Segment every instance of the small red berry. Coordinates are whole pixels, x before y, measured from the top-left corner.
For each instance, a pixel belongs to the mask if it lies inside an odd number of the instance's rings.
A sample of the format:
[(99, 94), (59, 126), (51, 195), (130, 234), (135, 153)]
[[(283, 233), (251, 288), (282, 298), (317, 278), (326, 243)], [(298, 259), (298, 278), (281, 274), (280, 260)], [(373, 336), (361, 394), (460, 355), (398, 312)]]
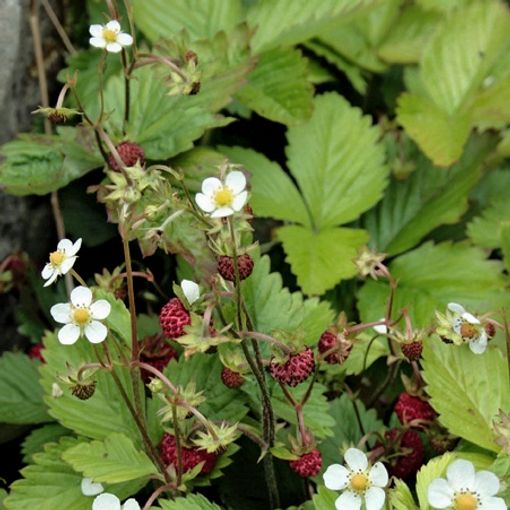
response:
[(410, 361), (417, 361), (421, 356), (423, 348), (423, 345), (421, 341), (411, 341), (413, 342), (408, 342), (401, 344), (401, 348), (402, 352), (406, 358)]
[[(141, 361), (150, 365), (160, 371), (163, 371), (170, 361), (178, 358), (178, 352), (160, 335), (154, 335), (143, 338), (142, 347), (140, 357)], [(156, 375), (143, 369), (141, 371), (143, 380), (147, 382)]]
[(310, 348), (308, 348), (298, 353), (289, 355), (288, 360), (284, 363), (278, 363), (272, 360), (269, 366), (269, 371), (273, 378), (282, 383), (293, 387), (306, 380), (315, 369), (315, 364), (313, 352)]
[[(224, 279), (230, 281), (235, 281), (235, 276), (234, 261), (233, 257), (227, 256), (219, 256), (217, 263), (217, 270)], [(250, 276), (254, 266), (253, 260), (249, 254), (242, 254), (237, 257), (238, 266), (240, 279), (243, 280)]]
[[(424, 445), (418, 433), (413, 430), (407, 430), (402, 436), (399, 445), (395, 445), (395, 450), (403, 452), (403, 455), (395, 457), (391, 462), (388, 467), (391, 475), (403, 479), (411, 478), (419, 469), (422, 465), (424, 460)], [(385, 438), (390, 441), (396, 441), (401, 433), (400, 429), (391, 429), (385, 433)]]
[[(324, 354), (330, 351), (330, 353), (324, 358), (327, 363), (331, 364), (342, 363), (346, 361), (352, 349), (352, 343), (351, 341), (337, 335), (330, 331), (325, 331), (321, 336), (318, 345), (319, 353)], [(334, 352), (330, 350), (335, 349)]]
[[(218, 456), (216, 453), (208, 453), (207, 451), (196, 448), (188, 448), (183, 446), (181, 449), (181, 453), (182, 467), (184, 472), (191, 470), (200, 463), (205, 462), (199, 474), (208, 474), (214, 469)], [(175, 436), (168, 433), (165, 433), (160, 444), (160, 450), (161, 458), (166, 467), (173, 464), (177, 470), (177, 450)]]
[(484, 326), (486, 332), (489, 338), (493, 338), (496, 333), (496, 328), (494, 323), (492, 322), (486, 322)]
[(404, 392), (400, 394), (394, 409), (401, 423), (406, 424), (415, 420), (434, 421), (436, 414), (435, 412), (428, 402), (417, 397)]
[(296, 460), (290, 461), (289, 464), (292, 470), (300, 476), (304, 478), (311, 477), (318, 475), (321, 469), (322, 465), (322, 460), (321, 453), (316, 448), (310, 452), (302, 455)]
[(238, 388), (243, 384), (245, 379), (240, 373), (232, 370), (227, 367), (222, 368), (221, 376), (222, 382), (229, 388), (234, 389)]
[(42, 349), (43, 351), (44, 347), (42, 343), (39, 343), (32, 346), (31, 347), (28, 353), (28, 356), (33, 359), (37, 359), (44, 363), (45, 363), (45, 360), (42, 354)]
[[(145, 154), (143, 148), (136, 144), (128, 141), (125, 141), (116, 146), (116, 149), (121, 159), (124, 163), (126, 167), (131, 167), (135, 165), (137, 161), (143, 166), (145, 162)], [(121, 171), (118, 163), (111, 153), (108, 157), (108, 163), (111, 168), (116, 171)]]
[(166, 337), (172, 339), (185, 335), (184, 326), (191, 324), (191, 318), (189, 313), (178, 298), (173, 298), (161, 309), (160, 316), (160, 325)]

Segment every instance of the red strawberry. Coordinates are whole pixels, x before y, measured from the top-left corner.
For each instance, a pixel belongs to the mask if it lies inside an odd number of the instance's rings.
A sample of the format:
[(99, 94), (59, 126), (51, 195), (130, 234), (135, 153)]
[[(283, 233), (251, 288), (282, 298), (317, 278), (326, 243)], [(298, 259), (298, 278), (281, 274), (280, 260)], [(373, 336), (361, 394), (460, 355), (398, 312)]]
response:
[[(217, 270), (224, 279), (230, 281), (235, 281), (235, 276), (234, 261), (233, 257), (227, 256), (219, 256), (217, 263)], [(253, 260), (249, 254), (241, 254), (237, 258), (240, 279), (243, 280), (251, 275), (254, 265)]]
[(324, 354), (334, 348), (335, 350), (331, 352), (324, 358), (327, 363), (332, 364), (345, 362), (347, 358), (348, 358), (352, 348), (352, 342), (342, 337), (342, 338), (330, 331), (325, 331), (321, 336), (318, 345), (319, 353)]
[[(125, 141), (116, 146), (116, 149), (121, 159), (127, 167), (131, 167), (135, 165), (138, 160), (143, 167), (145, 161), (145, 154), (143, 148), (136, 144), (128, 141)], [(108, 163), (111, 168), (116, 171), (120, 171), (120, 167), (115, 159), (111, 153), (108, 157)]]
[(292, 470), (300, 476), (304, 478), (316, 476), (320, 472), (322, 465), (322, 459), (321, 454), (316, 448), (310, 452), (302, 455), (296, 460), (290, 461), (289, 464)]
[(402, 352), (406, 358), (410, 361), (415, 361), (419, 359), (421, 355), (423, 349), (423, 345), (421, 341), (411, 341), (413, 342), (408, 342), (401, 344), (401, 348)]
[(436, 414), (428, 402), (417, 397), (404, 392), (400, 394), (394, 409), (401, 423), (406, 424), (415, 420), (419, 420), (434, 421)]
[(184, 326), (191, 324), (191, 318), (189, 313), (178, 298), (173, 298), (161, 309), (160, 316), (160, 325), (166, 337), (172, 339), (185, 335)]
[(44, 347), (42, 343), (39, 343), (34, 345), (29, 349), (28, 356), (33, 359), (37, 359), (44, 363), (46, 361), (45, 360), (42, 354), (42, 349), (43, 351)]
[[(177, 359), (178, 354), (172, 345), (171, 345), (159, 334), (145, 337), (142, 342), (142, 349), (140, 357), (141, 361), (147, 363), (162, 372), (172, 359)], [(155, 377), (154, 374), (142, 369), (142, 377), (145, 382), (148, 382), (151, 378)]]
[[(398, 478), (405, 479), (412, 477), (419, 469), (422, 466), (424, 458), (424, 446), (418, 433), (413, 430), (407, 430), (401, 437), (400, 444), (394, 444), (394, 451), (404, 453), (394, 458), (388, 466), (390, 474)], [(396, 441), (401, 434), (401, 430), (397, 429), (391, 429), (384, 434), (387, 441)], [(391, 453), (387, 451), (386, 453)]]
[(245, 379), (241, 374), (230, 369), (228, 367), (224, 367), (221, 373), (221, 378), (224, 384), (229, 388), (233, 389), (238, 388), (243, 384)]
[[(214, 469), (218, 456), (216, 453), (209, 453), (204, 450), (193, 448), (181, 447), (182, 468), (184, 472), (191, 470), (201, 462), (205, 462), (199, 474), (208, 474)], [(172, 463), (177, 470), (177, 450), (175, 436), (168, 433), (165, 433), (160, 444), (160, 450), (161, 458), (166, 467)]]
[(310, 348), (308, 348), (298, 353), (289, 355), (288, 360), (284, 363), (278, 363), (272, 360), (269, 366), (269, 370), (273, 378), (282, 383), (294, 387), (308, 378), (315, 368), (315, 364), (313, 352)]

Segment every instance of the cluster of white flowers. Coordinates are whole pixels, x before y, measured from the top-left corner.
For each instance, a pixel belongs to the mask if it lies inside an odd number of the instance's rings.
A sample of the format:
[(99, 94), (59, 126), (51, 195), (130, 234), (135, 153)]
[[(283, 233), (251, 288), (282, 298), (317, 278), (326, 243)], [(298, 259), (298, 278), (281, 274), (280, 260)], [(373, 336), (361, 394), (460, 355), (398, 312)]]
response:
[(103, 484), (95, 483), (91, 478), (84, 478), (81, 483), (81, 490), (83, 495), (88, 496), (96, 496), (92, 504), (92, 510), (141, 510), (140, 506), (136, 500), (132, 498), (126, 500), (122, 505), (119, 498), (113, 494), (104, 492)]

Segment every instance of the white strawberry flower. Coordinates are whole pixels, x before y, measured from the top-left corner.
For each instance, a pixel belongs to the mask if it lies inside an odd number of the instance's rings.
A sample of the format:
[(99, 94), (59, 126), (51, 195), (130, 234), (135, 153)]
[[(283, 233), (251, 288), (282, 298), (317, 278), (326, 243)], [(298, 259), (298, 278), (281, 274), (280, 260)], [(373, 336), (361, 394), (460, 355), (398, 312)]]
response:
[(89, 31), (92, 37), (88, 40), (93, 47), (105, 49), (109, 52), (118, 53), (126, 46), (131, 46), (133, 42), (132, 36), (121, 31), (120, 23), (116, 20), (111, 20), (106, 25), (94, 24), (90, 26)]
[(200, 291), (199, 287), (197, 283), (191, 280), (183, 279), (181, 282), (181, 287), (183, 292), (185, 296), (188, 301), (189, 305), (191, 305), (200, 298)]
[(468, 461), (460, 459), (451, 463), (447, 469), (446, 478), (435, 478), (428, 487), (428, 501), (431, 506), (437, 509), (468, 510), (506, 510), (507, 506), (502, 498), (494, 496), (500, 491), (500, 482), (497, 476), (489, 471), (475, 471), (474, 465)]
[(223, 183), (220, 179), (214, 177), (206, 178), (202, 183), (202, 192), (196, 194), (195, 199), (196, 203), (204, 212), (209, 213), (211, 217), (216, 218), (227, 217), (241, 210), (247, 201), (246, 179), (243, 173), (239, 171), (231, 171), (226, 176)]
[(118, 497), (112, 494), (108, 493), (103, 493), (95, 498), (92, 506), (92, 510), (141, 510), (140, 506), (136, 500), (132, 498), (126, 500), (122, 506)]
[(100, 483), (96, 483), (90, 478), (83, 478), (81, 482), (81, 491), (83, 495), (88, 496), (96, 496), (104, 491), (103, 485)]
[(87, 339), (92, 343), (99, 343), (105, 340), (107, 333), (107, 327), (99, 321), (104, 319), (110, 314), (111, 306), (109, 302), (103, 299), (92, 302), (92, 293), (90, 289), (83, 286), (78, 286), (70, 294), (71, 303), (62, 303), (52, 306), (50, 312), (55, 321), (66, 325), (59, 330), (58, 339), (62, 344), (67, 345), (74, 344), (83, 333)]
[(41, 273), (42, 278), (46, 280), (44, 287), (51, 285), (58, 277), (66, 274), (71, 270), (77, 258), (77, 254), (82, 244), (82, 240), (80, 237), (74, 244), (68, 239), (63, 239), (59, 241), (56, 251), (50, 253), (49, 258), (49, 262), (46, 264)]
[(337, 510), (360, 510), (363, 500), (367, 510), (379, 510), (383, 508), (386, 496), (384, 489), (388, 483), (388, 473), (382, 462), (377, 462), (370, 469), (366, 454), (357, 448), (350, 448), (345, 452), (344, 459), (347, 466), (336, 464), (329, 466), (323, 476), (325, 486), (332, 490), (340, 490), (344, 492), (336, 499), (335, 506)]
[(450, 312), (451, 324), (453, 331), (462, 338), (462, 340), (469, 343), (469, 346), (472, 352), (476, 354), (482, 354), (486, 349), (488, 341), (488, 336), (483, 325), (479, 319), (470, 313), (466, 311), (462, 305), (455, 303), (450, 303), (446, 306)]

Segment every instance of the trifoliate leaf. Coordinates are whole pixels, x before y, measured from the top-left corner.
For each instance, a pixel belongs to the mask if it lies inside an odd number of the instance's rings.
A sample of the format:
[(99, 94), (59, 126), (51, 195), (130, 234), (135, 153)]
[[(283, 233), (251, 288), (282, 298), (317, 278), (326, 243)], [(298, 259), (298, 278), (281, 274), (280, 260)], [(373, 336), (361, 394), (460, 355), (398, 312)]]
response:
[(434, 479), (445, 476), (446, 470), (449, 464), (455, 460), (453, 453), (447, 453), (439, 457), (434, 458), (430, 461), (418, 471), (416, 479), (416, 490), (418, 498), (420, 510), (432, 510), (432, 507), (429, 505), (427, 493), (429, 485)]
[(492, 427), (493, 421), (500, 409), (510, 411), (510, 390), (506, 360), (498, 349), (489, 347), (483, 355), (474, 355), (467, 345), (459, 346), (447, 345), (437, 340), (426, 343), (423, 354), (423, 376), (427, 384), (427, 392), (431, 398), (431, 404), (438, 413), (440, 422), (452, 433), (488, 450), (499, 452), (500, 448), (495, 441), (496, 437)]
[(33, 454), (43, 451), (45, 444), (59, 440), (63, 436), (70, 435), (70, 431), (67, 429), (56, 423), (52, 423), (43, 426), (32, 431), (25, 439), (22, 445), (23, 461), (27, 464), (33, 462)]
[(12, 424), (34, 424), (52, 421), (43, 399), (43, 390), (39, 382), (38, 367), (42, 364), (21, 353), (6, 352), (0, 359), (0, 422)]
[(365, 230), (341, 228), (325, 228), (316, 233), (302, 226), (295, 225), (281, 227), (278, 231), (278, 236), (282, 241), (287, 256), (286, 260), (290, 263), (292, 270), (297, 276), (298, 282), (304, 293), (318, 296), (336, 285), (340, 280), (354, 276), (357, 271), (352, 261), (358, 251), (368, 240), (368, 236)]
[(496, 140), (488, 136), (480, 138), (472, 138), (459, 162), (450, 169), (438, 169), (431, 164), (430, 160), (420, 153), (413, 146), (405, 157), (417, 166), (408, 178), (404, 180), (393, 178), (382, 201), (365, 215), (365, 224), (371, 235), (371, 240), (377, 250), (393, 255), (413, 247), (427, 234), (439, 225), (456, 223), (468, 207), (468, 194), (481, 176), (482, 164), (489, 153), (495, 146)]
[[(424, 327), (429, 325), (433, 319), (435, 310), (442, 311), (449, 302), (458, 302), (477, 313), (496, 309), (508, 303), (508, 296), (503, 290), (506, 285), (506, 280), (502, 273), (502, 264), (498, 261), (486, 259), (486, 253), (481, 249), (462, 243), (454, 244), (447, 242), (436, 245), (430, 242), (395, 259), (389, 266), (391, 272), (398, 282), (394, 305), (395, 312), (407, 307), (416, 327)], [(364, 321), (375, 321), (384, 316), (386, 304), (389, 294), (389, 287), (385, 281), (367, 281), (358, 294), (358, 307)]]
[(276, 49), (260, 54), (255, 70), (250, 73), (247, 84), (238, 92), (236, 97), (240, 102), (260, 115), (274, 121), (289, 125), (293, 125), (305, 120), (311, 115), (313, 107), (313, 89), (307, 78), (307, 66), (306, 61), (298, 50), (287, 48), (283, 49)]
[(83, 473), (83, 477), (92, 478), (95, 482), (116, 483), (124, 482), (159, 474), (158, 470), (144, 452), (138, 449), (127, 435), (115, 433), (108, 436), (102, 441), (83, 442), (66, 450), (62, 455), (63, 460), (67, 462), (77, 471)]

